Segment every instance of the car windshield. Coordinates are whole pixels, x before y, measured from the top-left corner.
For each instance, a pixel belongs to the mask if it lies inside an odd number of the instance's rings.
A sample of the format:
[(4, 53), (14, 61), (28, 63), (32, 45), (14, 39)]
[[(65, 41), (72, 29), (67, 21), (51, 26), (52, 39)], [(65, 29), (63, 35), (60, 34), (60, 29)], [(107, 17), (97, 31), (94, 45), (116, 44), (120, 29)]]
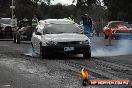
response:
[(79, 28), (80, 27), (75, 24), (47, 24), (46, 28), (44, 30), (44, 34), (53, 34), (66, 33), (82, 33), (82, 30)]
[(126, 22), (113, 22), (112, 24), (111, 22), (111, 27), (123, 26), (130, 27), (130, 25)]
[(6, 24), (10, 24), (11, 23), (11, 19), (0, 19), (0, 23)]

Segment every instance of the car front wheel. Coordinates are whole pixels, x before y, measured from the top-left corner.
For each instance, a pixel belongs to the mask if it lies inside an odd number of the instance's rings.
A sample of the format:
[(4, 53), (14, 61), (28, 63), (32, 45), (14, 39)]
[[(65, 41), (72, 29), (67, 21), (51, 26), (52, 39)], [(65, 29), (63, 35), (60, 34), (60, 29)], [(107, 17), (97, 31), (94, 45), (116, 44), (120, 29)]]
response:
[(45, 54), (44, 49), (43, 50), (41, 43), (40, 45), (40, 56), (42, 59), (46, 59), (47, 58), (47, 54)]
[(18, 33), (16, 36), (16, 43), (19, 44), (20, 44), (20, 35)]
[(91, 59), (91, 52), (86, 52), (88, 53), (83, 53), (83, 58), (86, 59)]
[(16, 43), (16, 34), (14, 32), (13, 37), (13, 42)]

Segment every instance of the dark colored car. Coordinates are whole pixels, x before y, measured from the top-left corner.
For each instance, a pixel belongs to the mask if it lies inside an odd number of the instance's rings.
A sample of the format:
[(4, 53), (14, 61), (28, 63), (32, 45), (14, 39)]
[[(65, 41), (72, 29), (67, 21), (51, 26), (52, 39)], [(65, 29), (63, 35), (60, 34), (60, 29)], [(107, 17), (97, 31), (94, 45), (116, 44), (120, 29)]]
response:
[(13, 32), (17, 31), (16, 30), (17, 25), (16, 22), (13, 26), (12, 23), (12, 19), (10, 18), (1, 18), (0, 21), (0, 38), (12, 38), (13, 36)]
[(0, 38), (12, 38), (13, 36), (13, 31), (11, 26), (7, 26), (5, 27), (1, 27), (0, 30)]

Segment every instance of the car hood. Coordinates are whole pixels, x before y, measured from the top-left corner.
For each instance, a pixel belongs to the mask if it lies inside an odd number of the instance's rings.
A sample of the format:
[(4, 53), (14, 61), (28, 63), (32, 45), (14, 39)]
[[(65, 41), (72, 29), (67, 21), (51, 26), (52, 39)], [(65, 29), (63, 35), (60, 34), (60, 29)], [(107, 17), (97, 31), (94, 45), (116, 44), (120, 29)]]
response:
[(42, 41), (46, 41), (44, 40), (48, 41), (59, 42), (63, 42), (76, 41), (86, 41), (86, 40), (90, 41), (90, 39), (86, 36), (84, 34), (70, 33), (62, 33), (60, 34), (47, 34), (42, 36)]

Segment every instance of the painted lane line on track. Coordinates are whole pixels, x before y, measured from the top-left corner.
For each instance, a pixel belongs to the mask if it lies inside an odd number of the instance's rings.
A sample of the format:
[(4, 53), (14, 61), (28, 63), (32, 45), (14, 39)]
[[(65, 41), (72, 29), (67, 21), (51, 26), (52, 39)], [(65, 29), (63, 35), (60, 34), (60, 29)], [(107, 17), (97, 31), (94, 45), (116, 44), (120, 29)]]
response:
[(10, 45), (0, 45), (0, 47), (8, 47)]
[(5, 87), (10, 87), (12, 85), (2, 85)]

